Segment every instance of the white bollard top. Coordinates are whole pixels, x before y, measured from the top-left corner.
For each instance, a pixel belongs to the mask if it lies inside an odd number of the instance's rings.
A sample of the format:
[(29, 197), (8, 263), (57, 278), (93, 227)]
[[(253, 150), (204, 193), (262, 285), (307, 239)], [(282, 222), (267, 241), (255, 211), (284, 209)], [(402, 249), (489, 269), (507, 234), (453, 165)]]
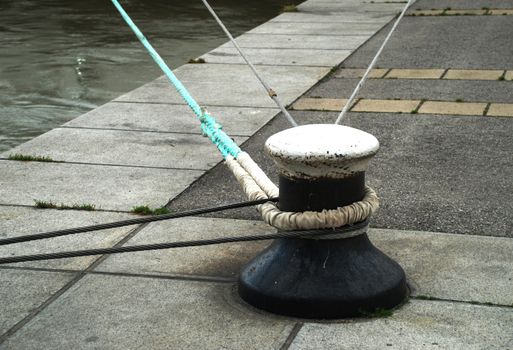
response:
[(273, 159), (282, 174), (288, 177), (305, 179), (314, 178), (344, 178), (366, 170), (370, 160), (377, 152), (379, 148), (379, 141), (372, 135), (360, 130), (345, 126), (332, 124), (311, 124), (284, 130), (270, 137), (265, 144), (266, 151)]

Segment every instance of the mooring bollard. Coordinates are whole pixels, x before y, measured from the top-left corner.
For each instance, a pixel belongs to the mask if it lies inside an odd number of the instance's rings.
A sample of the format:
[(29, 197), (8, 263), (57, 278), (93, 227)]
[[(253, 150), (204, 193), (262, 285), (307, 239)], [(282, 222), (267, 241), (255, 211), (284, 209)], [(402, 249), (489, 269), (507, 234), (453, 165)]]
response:
[[(254, 306), (274, 313), (297, 317), (327, 319), (348, 317), (371, 313), (380, 308), (389, 309), (401, 303), (407, 295), (406, 277), (403, 270), (398, 264), (372, 245), (366, 233), (368, 220), (339, 229), (341, 234), (295, 238), (286, 238), (277, 240), (245, 266), (240, 275), (238, 290), (242, 299)], [(373, 135), (350, 127), (330, 124), (315, 124), (288, 129), (271, 136), (266, 143), (265, 148), (280, 170), (279, 191), (279, 206), (282, 211), (295, 212), (311, 211), (316, 212), (343, 207), (362, 200), (365, 194), (365, 173), (369, 161), (378, 151), (379, 143)], [(332, 228), (323, 230), (332, 233)]]

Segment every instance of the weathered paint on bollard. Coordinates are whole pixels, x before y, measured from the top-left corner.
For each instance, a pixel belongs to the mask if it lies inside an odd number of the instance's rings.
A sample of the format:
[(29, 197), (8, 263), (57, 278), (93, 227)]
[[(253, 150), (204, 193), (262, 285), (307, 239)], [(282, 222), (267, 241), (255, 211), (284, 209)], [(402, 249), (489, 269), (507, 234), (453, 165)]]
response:
[[(405, 273), (399, 265), (372, 245), (366, 234), (367, 221), (354, 225), (354, 235), (347, 235), (343, 238), (325, 236), (320, 239), (296, 238), (276, 240), (273, 244), (249, 263), (242, 271), (239, 280), (239, 295), (251, 305), (275, 313), (298, 317), (328, 319), (356, 316), (374, 311), (378, 308), (391, 308), (402, 302), (407, 294)], [(284, 211), (321, 211), (325, 209), (333, 209), (359, 201), (363, 198), (365, 187), (365, 172), (371, 159), (379, 150), (379, 142), (373, 135), (347, 126), (321, 124), (323, 125), (308, 125), (285, 130), (270, 137), (266, 143), (266, 149), (280, 170), (280, 209)]]

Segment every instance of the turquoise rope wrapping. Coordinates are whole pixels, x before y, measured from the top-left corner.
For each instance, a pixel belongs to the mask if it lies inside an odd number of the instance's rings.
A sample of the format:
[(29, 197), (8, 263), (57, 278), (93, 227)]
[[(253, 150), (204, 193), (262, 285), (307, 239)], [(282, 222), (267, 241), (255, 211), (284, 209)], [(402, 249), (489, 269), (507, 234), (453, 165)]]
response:
[(125, 21), (135, 34), (139, 40), (148, 51), (150, 55), (167, 77), (171, 83), (187, 104), (197, 116), (201, 123), (201, 128), (204, 135), (208, 137), (217, 147), (223, 156), (232, 155), (235, 159), (241, 151), (237, 144), (222, 130), (222, 126), (216, 122), (214, 118), (201, 108), (185, 87), (168, 66), (142, 33), (122, 7), (117, 0), (111, 0)]

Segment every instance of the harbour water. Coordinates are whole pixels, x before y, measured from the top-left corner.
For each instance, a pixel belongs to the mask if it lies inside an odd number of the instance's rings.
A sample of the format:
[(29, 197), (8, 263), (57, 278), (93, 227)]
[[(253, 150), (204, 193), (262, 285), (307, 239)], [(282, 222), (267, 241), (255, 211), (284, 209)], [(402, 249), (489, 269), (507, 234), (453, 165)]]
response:
[[(24, 142), (159, 76), (160, 72), (108, 0), (71, 1), (61, 0), (0, 0), (0, 151), (4, 151)], [(182, 65), (190, 59), (218, 46), (227, 40), (200, 0), (123, 0), (122, 4), (133, 19), (172, 68)], [(277, 15), (284, 5), (300, 1), (282, 0), (215, 0), (211, 4), (235, 35), (244, 32)]]

